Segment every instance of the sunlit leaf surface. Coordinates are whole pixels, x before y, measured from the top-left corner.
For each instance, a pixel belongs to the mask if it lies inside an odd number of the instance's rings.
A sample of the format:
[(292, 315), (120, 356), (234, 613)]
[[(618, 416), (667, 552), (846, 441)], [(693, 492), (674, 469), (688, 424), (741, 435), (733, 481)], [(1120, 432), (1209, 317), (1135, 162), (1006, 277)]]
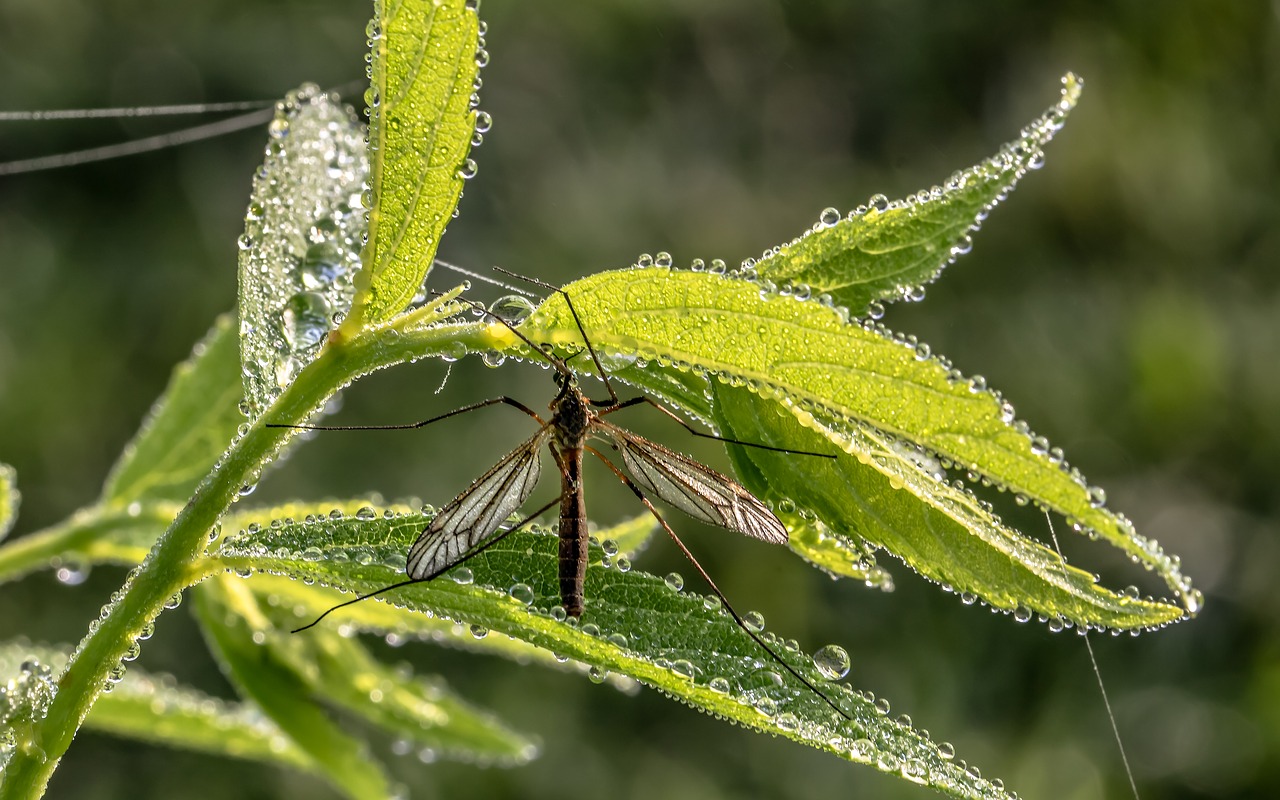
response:
[[(1098, 503), (1099, 492), (1012, 414), (1012, 406), (978, 380), (968, 380), (914, 341), (874, 325), (847, 324), (836, 310), (821, 302), (784, 296), (750, 281), (698, 272), (637, 269), (594, 275), (567, 287), (595, 347), (617, 360), (619, 354), (640, 360), (614, 374), (663, 396), (673, 397), (698, 416), (736, 427), (745, 441), (748, 422), (787, 427), (792, 438), (762, 441), (801, 450), (838, 453), (839, 460), (788, 458), (763, 470), (746, 471), (745, 479), (762, 492), (769, 488), (814, 513), (835, 532), (846, 531), (895, 553), (917, 570), (1010, 611), (1026, 608), (1081, 623), (1128, 629), (1159, 626), (1198, 608), (1199, 598), (1173, 558), (1135, 532), (1129, 522)], [(1160, 574), (1179, 597), (1176, 603), (1151, 601), (1096, 586), (1088, 574), (1065, 568), (1054, 551), (1007, 528), (967, 488), (955, 486), (950, 469), (973, 473), (1065, 516)], [(571, 348), (581, 338), (561, 298), (553, 295), (523, 326), (532, 339)], [(887, 505), (868, 514), (907, 514), (894, 522), (856, 523), (861, 493), (849, 476), (863, 472), (881, 488), (874, 492)], [(943, 522), (956, 531), (955, 549), (941, 550), (932, 527)], [(1003, 582), (1013, 558), (1012, 573), (1031, 572), (1038, 577), (1015, 590)], [(767, 404), (742, 406), (744, 392), (760, 396)], [(666, 373), (687, 374), (675, 392)], [(774, 481), (770, 468), (795, 477)], [(842, 475), (823, 473), (831, 463)], [(701, 381), (702, 392), (687, 386)], [(724, 395), (721, 386), (740, 391)]]
[(372, 45), (372, 85), (367, 98), (370, 114), (369, 141), (373, 206), (369, 218), (369, 243), (364, 268), (356, 280), (363, 295), (352, 322), (380, 323), (401, 311), (420, 289), (438, 247), (440, 238), (458, 203), (464, 179), (475, 173), (476, 165), (467, 158), (476, 124), (473, 99), (480, 63), (485, 58), (477, 14), (462, 0), (435, 2), (431, 0), (383, 0), (375, 3), (376, 15), (368, 30)]

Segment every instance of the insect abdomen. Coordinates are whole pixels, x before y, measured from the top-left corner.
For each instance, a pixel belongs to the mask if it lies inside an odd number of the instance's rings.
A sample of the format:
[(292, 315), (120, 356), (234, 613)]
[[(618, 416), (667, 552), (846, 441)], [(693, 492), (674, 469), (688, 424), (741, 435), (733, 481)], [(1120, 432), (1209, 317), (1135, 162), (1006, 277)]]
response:
[(581, 462), (582, 450), (563, 451), (564, 468), (559, 523), (559, 581), (561, 600), (568, 617), (580, 617), (583, 611), (583, 589), (588, 558), (588, 532), (584, 496), (581, 483)]

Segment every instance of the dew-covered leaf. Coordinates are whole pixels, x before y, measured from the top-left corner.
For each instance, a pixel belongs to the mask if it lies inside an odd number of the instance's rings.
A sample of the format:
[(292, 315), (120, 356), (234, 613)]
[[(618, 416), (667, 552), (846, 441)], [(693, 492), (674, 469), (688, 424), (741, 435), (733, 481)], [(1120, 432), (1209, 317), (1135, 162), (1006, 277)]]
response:
[(218, 318), (210, 332), (195, 346), (191, 357), (177, 366), (164, 393), (154, 406), (108, 476), (102, 496), (103, 502), (112, 505), (125, 505), (138, 501), (185, 502), (201, 479), (208, 473), (234, 436), (244, 417), (238, 408), (243, 395), (240, 379), (237, 340), (233, 321), (229, 315)]
[[(944, 461), (1041, 504), (1095, 534), (1163, 577), (1180, 602), (1144, 602), (1096, 586), (1090, 593), (1098, 605), (1125, 609), (1125, 614), (1080, 618), (1080, 622), (1132, 628), (1159, 626), (1198, 609), (1201, 600), (1172, 557), (1134, 531), (1130, 522), (1098, 503), (1099, 494), (1044, 441), (1014, 419), (1011, 406), (977, 378), (967, 380), (912, 339), (895, 335), (878, 326), (846, 325), (837, 311), (821, 303), (778, 296), (751, 282), (706, 273), (637, 269), (593, 275), (567, 287), (595, 348), (608, 354), (636, 354), (660, 368), (619, 370), (641, 387), (663, 393), (672, 387), (668, 377), (649, 383), (649, 376), (662, 372), (713, 375), (711, 397), (718, 383), (748, 388), (766, 401), (745, 415), (763, 418), (785, 414), (797, 420), (797, 430), (818, 430), (828, 442), (783, 440), (780, 444), (794, 449), (839, 452), (882, 473), (895, 491), (908, 475), (917, 487), (900, 500), (950, 506), (948, 515), (969, 529), (973, 546), (945, 554), (921, 543), (916, 552), (937, 552), (948, 572), (960, 574), (959, 559), (996, 557), (978, 542), (1013, 536), (966, 491), (957, 492), (947, 481)], [(555, 294), (522, 327), (532, 339), (569, 348), (581, 338), (563, 301)], [(1017, 603), (997, 583), (971, 589), (1000, 608), (1017, 608)], [(712, 410), (708, 395), (689, 391), (682, 406), (707, 420)], [(834, 531), (851, 533), (883, 546), (867, 531), (851, 528), (842, 514), (829, 518), (812, 508)], [(826, 506), (855, 503), (838, 481), (822, 484)], [(1037, 570), (1049, 551), (1030, 540), (1024, 542)], [(897, 553), (925, 574), (936, 574), (940, 565), (919, 565), (911, 552)], [(896, 532), (896, 536), (923, 540), (932, 535), (926, 527)], [(792, 468), (802, 473), (813, 466), (803, 459)], [(1058, 568), (1049, 566), (1043, 578), (1051, 583)]]
[(269, 138), (262, 167), (256, 173), (240, 246), (239, 327), (244, 396), (251, 417), (256, 417), (318, 352), (336, 318), (349, 311), (355, 291), (353, 277), (360, 265), (361, 243), (367, 228), (362, 193), (369, 172), (364, 129), (348, 106), (313, 85), (306, 85), (286, 96), (268, 127)]
[[(550, 669), (588, 674), (590, 666), (576, 660), (558, 658), (551, 652), (500, 633), (491, 632), (481, 637), (475, 636), (468, 625), (389, 604), (378, 597), (345, 607), (319, 624), (335, 626), (346, 634), (353, 630), (381, 635), (389, 642), (399, 644), (412, 640), (422, 641), (466, 651), (501, 657), (522, 664), (537, 664)], [(351, 599), (337, 589), (269, 575), (256, 575), (251, 582), (256, 591), (268, 593), (289, 604), (295, 615), (294, 625), (301, 626), (310, 623), (335, 605)], [(607, 682), (626, 694), (633, 694), (639, 686), (635, 681), (621, 674), (610, 674)], [(509, 587), (508, 594), (522, 602), (532, 599), (532, 589), (520, 582)], [(404, 554), (390, 555), (390, 564), (403, 563)], [(304, 558), (316, 559), (316, 551), (304, 550)]]
[(4, 539), (11, 530), (17, 517), (21, 499), (21, 495), (17, 487), (17, 478), (16, 471), (11, 465), (0, 463), (0, 540)]
[(467, 158), (476, 126), (474, 93), (480, 62), (485, 58), (477, 14), (464, 0), (378, 0), (368, 31), (372, 45), (371, 88), (366, 96), (370, 112), (369, 143), (373, 205), (369, 219), (369, 240), (364, 266), (356, 281), (361, 290), (352, 324), (372, 324), (386, 320), (403, 310), (419, 291), (439, 245), (440, 238), (457, 205), (465, 178), (475, 173), (474, 163)]
[(827, 294), (834, 303), (860, 315), (871, 303), (919, 298), (923, 286), (935, 280), (949, 263), (973, 247), (970, 236), (1023, 176), (1043, 163), (1043, 148), (1061, 128), (1078, 99), (1083, 84), (1073, 75), (1064, 76), (1061, 100), (1022, 130), (1018, 138), (981, 163), (952, 175), (943, 184), (903, 200), (891, 201), (879, 194), (846, 216), (835, 209), (824, 210), (819, 221), (801, 237), (766, 254), (752, 267), (761, 280), (790, 288), (801, 295)]
[[(435, 754), (476, 763), (512, 766), (526, 762), (537, 754), (537, 745), (504, 725), (493, 715), (480, 710), (458, 697), (442, 680), (415, 676), (407, 664), (394, 668), (375, 659), (358, 640), (342, 634), (330, 626), (317, 626), (288, 637), (273, 639), (274, 649), (310, 687), (313, 694), (368, 720), (405, 745), (412, 744), (415, 749), (428, 748)], [(300, 626), (293, 606), (283, 602), (261, 604), (277, 634)], [(250, 584), (261, 599), (279, 597), (268, 588), (283, 581), (261, 576)]]
[[(824, 676), (808, 655), (788, 648), (772, 633), (763, 634), (792, 668), (805, 674), (850, 716), (846, 720), (776, 663), (712, 600), (671, 588), (677, 581), (595, 565), (588, 568), (585, 589), (586, 609), (580, 623), (558, 620), (557, 538), (531, 531), (517, 531), (443, 577), (385, 593), (385, 602), (471, 624), (474, 636), (500, 633), (593, 665), (596, 678), (610, 672), (622, 672), (692, 706), (753, 729), (785, 737), (962, 797), (1007, 797), (1002, 788), (970, 774), (917, 731), (887, 717), (887, 706)], [(384, 566), (406, 551), (430, 518), (417, 515), (274, 527), (226, 540), (222, 553), (229, 567), (276, 573), (365, 593), (403, 579), (403, 574)], [(508, 589), (518, 583), (530, 588), (531, 603), (513, 597)]]
[[(97, 700), (85, 721), (87, 729), (161, 745), (212, 754), (280, 764), (312, 771), (310, 759), (253, 706), (225, 701), (177, 684), (170, 676), (149, 674), (132, 666), (120, 682)], [(26, 670), (28, 681), (41, 674), (56, 675), (65, 667), (71, 648), (32, 644), (20, 641), (0, 645), (0, 677), (20, 676)]]
[(370, 754), (366, 743), (345, 732), (316, 702), (309, 687), (266, 640), (268, 626), (256, 598), (244, 584), (229, 576), (218, 576), (208, 580), (192, 593), (196, 614), (207, 641), (228, 679), (244, 697), (252, 700), (311, 759), (322, 775), (347, 796), (355, 799), (382, 800), (389, 796), (391, 787), (381, 765)]

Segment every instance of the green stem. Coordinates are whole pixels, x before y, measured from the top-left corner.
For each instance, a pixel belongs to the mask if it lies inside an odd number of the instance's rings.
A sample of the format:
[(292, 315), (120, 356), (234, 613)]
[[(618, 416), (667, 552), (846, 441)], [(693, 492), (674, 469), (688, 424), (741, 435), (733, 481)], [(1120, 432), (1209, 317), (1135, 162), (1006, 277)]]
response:
[[(476, 325), (449, 325), (401, 331), (387, 325), (332, 344), (303, 370), (266, 413), (227, 452), (183, 508), (98, 625), (84, 638), (58, 682), (60, 686), (43, 719), (37, 720), (18, 744), (0, 779), (0, 800), (16, 800), (42, 796), (53, 772), (96, 699), (139, 634), (182, 590), (204, 578), (202, 553), (208, 542), (208, 534), (245, 485), (251, 482), (294, 432), (288, 428), (266, 427), (264, 420), (287, 425), (301, 424), (335, 392), (361, 375), (404, 361), (445, 352), (454, 342), (475, 350), (489, 344), (482, 328)], [(43, 553), (33, 544), (27, 558)]]

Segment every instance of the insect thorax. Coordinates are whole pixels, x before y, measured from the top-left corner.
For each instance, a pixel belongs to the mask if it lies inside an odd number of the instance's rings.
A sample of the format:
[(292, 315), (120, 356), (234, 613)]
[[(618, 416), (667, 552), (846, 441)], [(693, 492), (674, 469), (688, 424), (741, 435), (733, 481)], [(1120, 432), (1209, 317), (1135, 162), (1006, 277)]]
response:
[(567, 383), (551, 405), (553, 415), (552, 422), (555, 429), (556, 441), (561, 448), (576, 449), (581, 447), (591, 422), (592, 414), (587, 400), (574, 383)]

